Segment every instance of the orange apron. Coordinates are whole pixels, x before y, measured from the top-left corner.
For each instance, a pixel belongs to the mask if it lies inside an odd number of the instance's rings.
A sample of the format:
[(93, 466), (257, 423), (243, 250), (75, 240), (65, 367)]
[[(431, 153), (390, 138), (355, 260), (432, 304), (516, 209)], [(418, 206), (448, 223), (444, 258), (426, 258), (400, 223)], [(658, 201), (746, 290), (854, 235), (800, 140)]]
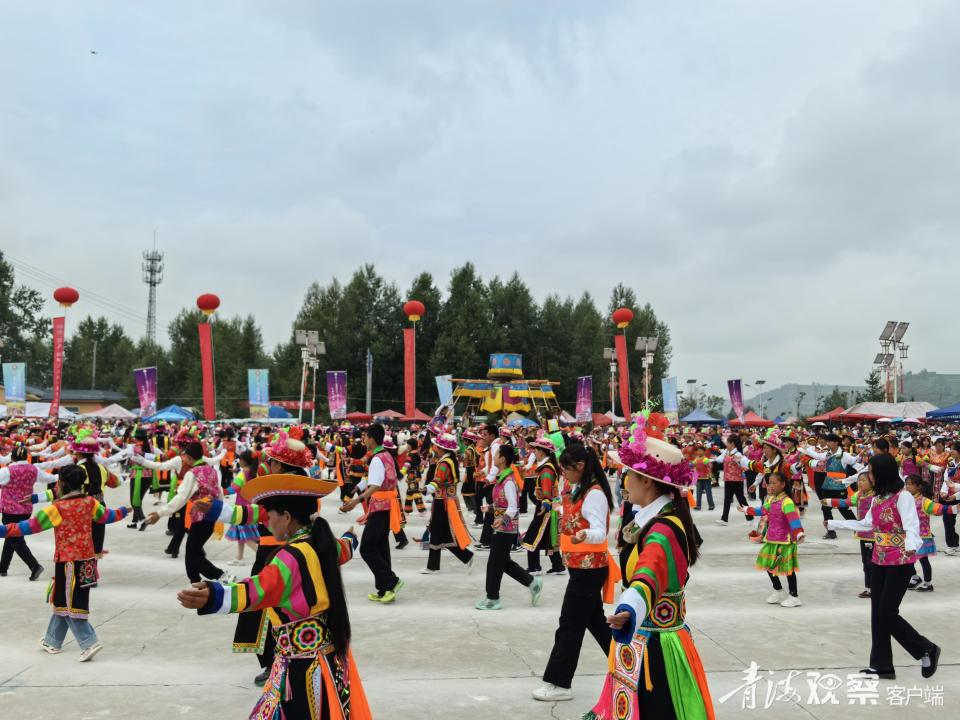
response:
[(560, 539), (560, 548), (562, 552), (575, 553), (607, 553), (608, 575), (603, 588), (603, 601), (608, 604), (613, 602), (617, 584), (622, 578), (618, 559), (611, 553), (607, 542), (599, 543), (574, 543), (571, 535), (561, 534)]
[(401, 529), (401, 516), (399, 498), (396, 489), (373, 492), (372, 499), (385, 500), (390, 502), (390, 528), (392, 533), (399, 533)]

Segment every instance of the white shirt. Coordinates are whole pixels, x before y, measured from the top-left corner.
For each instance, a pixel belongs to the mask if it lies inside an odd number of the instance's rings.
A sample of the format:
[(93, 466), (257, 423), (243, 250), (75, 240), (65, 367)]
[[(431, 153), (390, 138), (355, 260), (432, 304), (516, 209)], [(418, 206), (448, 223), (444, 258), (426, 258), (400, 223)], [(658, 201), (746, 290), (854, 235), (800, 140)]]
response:
[(485, 453), (489, 453), (487, 460), (488, 460), (488, 473), (487, 471), (486, 481), (491, 484), (495, 483), (500, 472), (496, 469), (495, 459), (501, 445), (501, 440), (495, 439)]
[(369, 486), (381, 487), (385, 479), (386, 471), (382, 459), (378, 456), (374, 456), (369, 463), (367, 476), (357, 485), (357, 490), (362, 492)]
[(609, 509), (605, 494), (598, 488), (592, 488), (587, 491), (581, 506), (581, 515), (589, 522), (590, 526), (585, 532), (584, 542), (590, 544), (601, 543), (606, 540), (608, 531), (607, 524)]
[[(193, 495), (196, 490), (197, 481), (191, 468), (181, 480), (176, 493), (172, 499), (167, 503), (161, 505), (157, 511), (160, 516), (169, 516), (175, 513), (185, 506), (187, 502)], [(219, 478), (220, 471), (218, 466), (213, 466)], [(176, 459), (180, 459), (179, 455)]]
[[(898, 494), (896, 504), (906, 536), (905, 550), (912, 552), (920, 548), (922, 543), (919, 533), (919, 521), (915, 498), (905, 490), (901, 490)], [(869, 512), (863, 520), (827, 520), (827, 530), (844, 529), (858, 531), (870, 531), (875, 529), (873, 523), (873, 513)], [(873, 503), (876, 504), (881, 498), (876, 498)]]

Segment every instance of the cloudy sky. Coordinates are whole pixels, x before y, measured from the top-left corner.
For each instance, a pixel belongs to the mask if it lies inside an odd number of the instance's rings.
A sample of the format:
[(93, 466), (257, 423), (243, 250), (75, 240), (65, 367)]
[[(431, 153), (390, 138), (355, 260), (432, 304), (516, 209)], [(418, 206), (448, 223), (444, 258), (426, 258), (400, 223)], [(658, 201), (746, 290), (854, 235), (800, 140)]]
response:
[(203, 291), (218, 292), (226, 314), (254, 312), (270, 345), (286, 337), (308, 283), (346, 277), (362, 262), (373, 262), (403, 289), (424, 268), (444, 283), (451, 268), (471, 259), (486, 277), (520, 271), (537, 296), (591, 292), (603, 308), (615, 282), (630, 284), (672, 327), (675, 375), (701, 378), (716, 393), (727, 378), (856, 383), (868, 372), (885, 319), (910, 320), (911, 367), (958, 372), (954, 301), (960, 246), (960, 88), (960, 3), (920, 1), (770, 2), (762, 0), (699, 3), (518, 1), (233, 2), (57, 2), (5, 4), (0, 11), (3, 92), (0, 96), (0, 248), (20, 264), (21, 279), (47, 292), (61, 279), (108, 299), (111, 309), (82, 302), (75, 312), (106, 313), (140, 336), (147, 302), (139, 264), (156, 231), (166, 258), (166, 278), (158, 293), (160, 326)]

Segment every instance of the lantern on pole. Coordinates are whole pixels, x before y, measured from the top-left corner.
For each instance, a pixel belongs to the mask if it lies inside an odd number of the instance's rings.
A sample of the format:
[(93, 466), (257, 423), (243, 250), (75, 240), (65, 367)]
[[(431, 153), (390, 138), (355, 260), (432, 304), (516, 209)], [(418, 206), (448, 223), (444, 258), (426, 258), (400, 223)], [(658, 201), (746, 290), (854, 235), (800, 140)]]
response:
[(199, 322), (198, 327), (202, 376), (204, 419), (212, 422), (216, 417), (215, 379), (214, 369), (211, 318), (220, 305), (220, 300), (217, 295), (210, 293), (199, 295), (196, 302), (198, 308), (206, 317), (206, 322)]
[(62, 374), (65, 334), (65, 318), (66, 310), (78, 301), (79, 297), (78, 291), (71, 287), (61, 287), (54, 290), (53, 297), (63, 310), (63, 314), (58, 317), (54, 317), (52, 321), (53, 341), (53, 386), (49, 413), (49, 417), (55, 419), (59, 417), (62, 381)]
[(621, 405), (625, 418), (629, 418), (631, 413), (629, 371), (625, 332), (634, 317), (633, 311), (625, 306), (615, 310), (612, 315), (612, 319), (616, 326), (621, 332), (615, 333), (615, 346), (617, 359), (619, 367), (619, 385)]
[(417, 300), (410, 300), (403, 305), (403, 312), (411, 323), (411, 327), (405, 327), (403, 331), (404, 341), (404, 377), (405, 399), (405, 417), (413, 418), (416, 408), (416, 397), (415, 377), (416, 371), (415, 348), (415, 331), (416, 323), (421, 319), (425, 312), (425, 307), (423, 303)]

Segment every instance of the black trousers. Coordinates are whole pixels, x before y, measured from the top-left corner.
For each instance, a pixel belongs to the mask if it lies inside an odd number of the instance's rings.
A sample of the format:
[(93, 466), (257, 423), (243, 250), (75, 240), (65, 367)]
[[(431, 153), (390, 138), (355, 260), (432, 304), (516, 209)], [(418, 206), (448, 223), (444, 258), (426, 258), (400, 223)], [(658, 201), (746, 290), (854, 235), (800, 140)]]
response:
[(890, 672), (894, 670), (892, 655), (891, 638), (895, 639), (911, 656), (918, 660), (935, 647), (932, 642), (918, 633), (899, 613), (899, 608), (913, 573), (913, 568), (911, 564), (887, 566), (874, 564), (871, 573), (871, 619), (872, 643), (869, 666), (880, 672)]
[(605, 567), (597, 569), (569, 569), (569, 578), (562, 604), (558, 627), (555, 633), (555, 641), (543, 677), (544, 682), (570, 689), (576, 671), (585, 631), (589, 631), (599, 645), (605, 657), (608, 653), (612, 635), (604, 613), (602, 597), (603, 589), (609, 570)]
[(495, 534), (493, 527), (494, 515), (492, 495), (492, 486), (485, 486), (484, 491), (484, 498), (487, 504), (488, 510), (482, 514), (482, 518), (483, 525), (480, 537), (480, 544), (485, 545), (492, 545), (493, 538)]
[[(796, 573), (792, 573), (786, 576), (789, 590), (789, 594), (795, 597), (798, 595), (797, 578)], [(772, 583), (774, 590), (778, 591), (782, 590), (782, 584), (779, 577), (768, 572), (768, 576)]]
[(535, 497), (536, 481), (536, 477), (525, 477), (524, 480), (518, 503), (520, 513), (525, 514), (528, 512), (528, 500), (536, 506), (538, 502)]
[(485, 523), (485, 515), (482, 508), (485, 500), (488, 504), (492, 504), (492, 486), (478, 482), (477, 489), (474, 499), (475, 524)]
[(374, 576), (376, 590), (381, 594), (395, 587), (399, 579), (392, 570), (389, 542), (390, 530), (390, 510), (369, 513), (365, 527), (361, 537), (359, 548), (361, 557), (370, 569)]
[(871, 588), (871, 578), (873, 565), (872, 560), (873, 542), (860, 540), (860, 544), (861, 558), (863, 567), (864, 579), (864, 584), (866, 588)]
[[(728, 521), (729, 514), (733, 500), (735, 497), (741, 506), (747, 506), (748, 503), (744, 493), (744, 485), (743, 481), (731, 482), (733, 481), (724, 481), (724, 503), (721, 518), (724, 521)], [(750, 519), (745, 517), (748, 523)]]
[[(439, 570), (441, 562), (442, 549), (430, 549), (428, 555), (427, 569), (434, 570)], [(447, 548), (452, 554), (464, 564), (468, 563), (474, 555), (472, 551), (460, 548), (456, 545)]]
[(184, 517), (185, 510), (183, 509), (171, 516), (167, 526), (173, 533), (166, 549), (171, 553), (175, 555), (179, 553), (182, 542), (186, 532)]
[(497, 600), (500, 596), (500, 589), (503, 575), (506, 574), (525, 587), (529, 587), (533, 581), (533, 577), (523, 568), (510, 557), (510, 552), (517, 539), (517, 533), (494, 532), (489, 553), (486, 571), (486, 595), (488, 599)]
[(214, 531), (215, 525), (214, 521), (194, 521), (191, 526), (187, 535), (185, 555), (185, 567), (188, 578), (192, 582), (199, 582), (202, 576), (209, 580), (216, 580), (224, 574), (223, 570), (215, 566), (206, 556), (204, 546)]
[[(527, 550), (527, 569), (530, 571), (541, 571), (540, 550), (531, 551)], [(548, 555), (551, 563), (551, 569), (556, 570), (562, 570), (564, 566), (562, 559), (562, 554), (559, 550)]]
[[(833, 490), (822, 487), (827, 477), (821, 473), (815, 473), (814, 479), (816, 492), (820, 499), (844, 499), (848, 496), (845, 490)], [(839, 511), (842, 517), (846, 519), (856, 519), (856, 516), (850, 508), (840, 508)], [(833, 508), (821, 506), (824, 521), (833, 519)]]
[[(943, 522), (946, 546), (950, 548), (957, 548), (960, 544), (960, 536), (957, 532), (956, 527), (957, 516), (952, 514), (945, 514), (942, 516)], [(951, 501), (942, 503), (946, 505), (956, 505), (958, 501)]]
[[(24, 538), (20, 537), (13, 538), (6, 537), (0, 552), (0, 572), (6, 573), (9, 569), (14, 553), (16, 553), (32, 572), (39, 564), (29, 549)], [(5, 513), (1, 514), (3, 524), (16, 523), (30, 518), (30, 514)]]

